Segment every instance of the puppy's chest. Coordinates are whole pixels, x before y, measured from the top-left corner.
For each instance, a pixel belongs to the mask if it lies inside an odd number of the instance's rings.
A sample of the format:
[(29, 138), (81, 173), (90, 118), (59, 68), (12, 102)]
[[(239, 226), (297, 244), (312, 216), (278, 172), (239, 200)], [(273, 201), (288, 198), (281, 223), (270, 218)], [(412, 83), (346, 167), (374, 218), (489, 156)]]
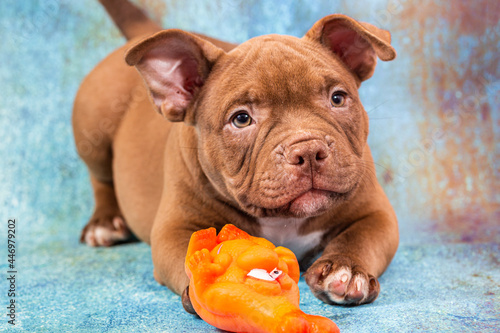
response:
[(302, 226), (306, 221), (306, 219), (262, 218), (258, 220), (261, 227), (261, 236), (272, 242), (276, 246), (283, 246), (293, 251), (299, 261), (303, 258), (306, 253), (320, 244), (323, 235), (323, 231), (315, 231), (310, 233), (304, 234), (300, 232)]

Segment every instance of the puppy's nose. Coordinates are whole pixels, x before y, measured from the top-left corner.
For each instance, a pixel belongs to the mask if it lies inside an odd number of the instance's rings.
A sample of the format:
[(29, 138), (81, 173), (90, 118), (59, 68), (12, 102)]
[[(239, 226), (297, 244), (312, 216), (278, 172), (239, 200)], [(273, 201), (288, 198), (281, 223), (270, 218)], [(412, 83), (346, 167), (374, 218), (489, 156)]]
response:
[(308, 167), (309, 166), (313, 166), (321, 164), (329, 155), (329, 151), (328, 147), (325, 142), (318, 140), (310, 140), (297, 143), (290, 146), (285, 152), (285, 157), (287, 162), (292, 165)]

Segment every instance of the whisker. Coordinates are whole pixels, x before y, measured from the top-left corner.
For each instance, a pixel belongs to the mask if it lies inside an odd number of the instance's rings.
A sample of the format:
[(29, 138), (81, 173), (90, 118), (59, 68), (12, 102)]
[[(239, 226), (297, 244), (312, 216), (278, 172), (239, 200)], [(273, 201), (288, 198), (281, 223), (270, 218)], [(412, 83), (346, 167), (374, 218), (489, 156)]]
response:
[(391, 101), (387, 100), (377, 105), (371, 109), (367, 111), (368, 116), (371, 112), (375, 111), (381, 106)]
[(372, 117), (368, 118), (371, 120), (369, 121), (375, 120), (390, 119), (397, 119), (401, 117), (392, 116), (394, 117)]

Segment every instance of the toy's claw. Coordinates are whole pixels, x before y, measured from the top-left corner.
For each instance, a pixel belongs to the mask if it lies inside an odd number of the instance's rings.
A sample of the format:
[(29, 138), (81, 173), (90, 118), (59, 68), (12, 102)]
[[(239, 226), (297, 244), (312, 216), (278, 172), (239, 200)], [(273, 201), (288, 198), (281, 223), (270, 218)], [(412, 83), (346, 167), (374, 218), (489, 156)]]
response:
[(212, 261), (211, 255), (208, 249), (202, 249), (202, 250), (194, 252), (188, 260), (187, 266), (191, 272), (192, 273), (209, 269), (210, 265)]
[(305, 315), (309, 317), (309, 321), (311, 324), (309, 332), (314, 333), (339, 333), (340, 331), (336, 324), (331, 320), (327, 318), (319, 316), (313, 315)]
[(207, 228), (209, 229), (204, 229), (193, 233), (190, 239), (186, 256), (185, 263), (185, 267), (186, 273), (190, 279), (191, 277), (191, 271), (188, 269), (189, 261), (194, 253), (203, 249), (211, 250), (217, 245), (216, 240), (216, 232), (215, 228)]
[(221, 243), (225, 241), (239, 239), (247, 239), (249, 240), (253, 238), (249, 234), (242, 230), (231, 224), (227, 224), (222, 228), (217, 237), (217, 243)]
[(217, 237), (215, 228), (209, 228), (207, 229), (200, 230), (192, 234), (189, 244), (187, 253), (186, 257), (188, 258), (195, 252), (204, 249), (212, 250), (217, 244), (216, 241)]
[(306, 332), (311, 333), (339, 333), (340, 331), (335, 323), (329, 319), (324, 317), (312, 315), (305, 314), (301, 311), (297, 311), (284, 316), (283, 320), (280, 326), (279, 330), (284, 333), (302, 333)]

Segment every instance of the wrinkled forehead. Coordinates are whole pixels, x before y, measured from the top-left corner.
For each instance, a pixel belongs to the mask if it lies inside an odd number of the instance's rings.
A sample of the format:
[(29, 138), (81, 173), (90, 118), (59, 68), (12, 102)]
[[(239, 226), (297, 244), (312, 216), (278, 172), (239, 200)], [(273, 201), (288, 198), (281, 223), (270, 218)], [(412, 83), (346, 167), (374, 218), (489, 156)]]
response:
[(341, 82), (356, 89), (356, 82), (349, 70), (329, 52), (319, 44), (306, 40), (290, 36), (272, 35), (267, 35), (254, 38), (242, 44), (223, 57), (219, 66), (217, 88), (223, 93), (231, 92), (231, 98), (240, 97), (242, 103), (248, 102), (265, 103), (296, 103), (321, 92)]

